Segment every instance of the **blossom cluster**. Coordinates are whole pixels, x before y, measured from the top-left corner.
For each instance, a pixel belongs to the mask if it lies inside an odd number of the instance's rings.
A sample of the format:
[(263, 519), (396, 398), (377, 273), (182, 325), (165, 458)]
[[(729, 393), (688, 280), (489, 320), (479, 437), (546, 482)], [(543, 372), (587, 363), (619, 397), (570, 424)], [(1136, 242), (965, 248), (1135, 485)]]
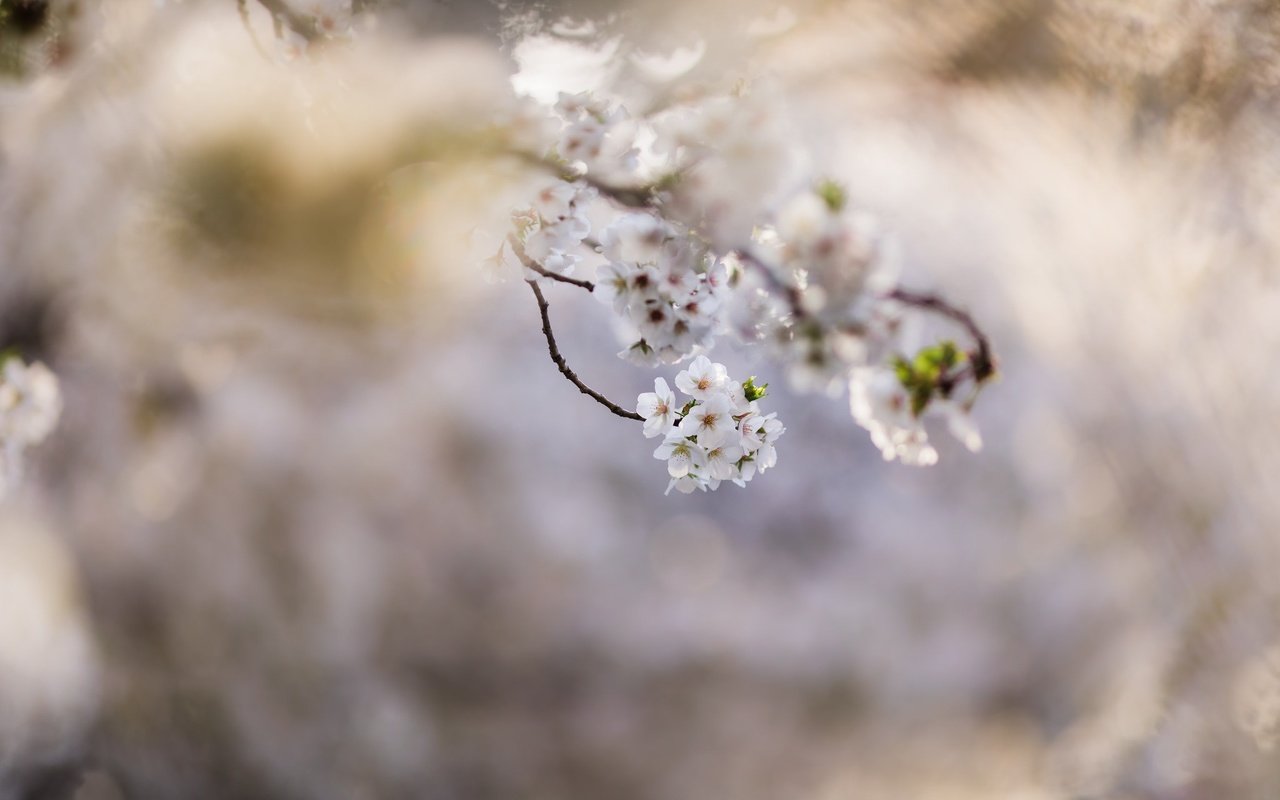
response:
[[(585, 212), (594, 192), (584, 184), (559, 181), (544, 187), (537, 194), (532, 205), (513, 214), (517, 234), (527, 256), (546, 270), (561, 275), (571, 275), (581, 260), (581, 245), (592, 230)], [(539, 279), (537, 274), (526, 274), (526, 279)]]
[[(873, 442), (886, 460), (898, 459), (907, 464), (925, 466), (937, 463), (937, 451), (929, 442), (919, 406), (894, 370), (877, 367), (858, 369), (850, 382), (850, 409), (855, 422), (868, 431)], [(931, 402), (930, 410), (941, 414), (946, 420), (951, 434), (973, 452), (981, 449), (982, 441), (980, 434), (962, 405), (951, 399), (941, 399)]]
[(556, 156), (564, 163), (582, 171), (605, 177), (628, 177), (635, 173), (639, 165), (639, 149), (636, 145), (636, 126), (624, 106), (609, 104), (587, 92), (575, 94), (562, 93), (553, 110), (559, 122), (558, 136), (553, 149)]
[(796, 287), (803, 304), (770, 332), (779, 360), (788, 365), (793, 383), (806, 388), (831, 391), (849, 379), (850, 371), (862, 367), (880, 354), (875, 350), (890, 344), (903, 309), (888, 297), (896, 282), (895, 264), (874, 222), (868, 215), (850, 210), (839, 185), (827, 181), (814, 189), (796, 193), (779, 211), (773, 225), (757, 235), (760, 250), (769, 256), (765, 262), (776, 272), (776, 278)]
[(719, 312), (729, 283), (726, 264), (716, 261), (696, 240), (678, 226), (645, 211), (623, 215), (603, 233), (603, 254), (607, 260), (599, 271), (593, 294), (634, 327), (637, 339), (619, 354), (636, 363), (647, 366), (683, 361), (699, 348), (709, 348), (719, 325)]
[(698, 490), (715, 490), (725, 480), (744, 487), (755, 475), (775, 466), (777, 458), (774, 442), (786, 431), (775, 413), (762, 414), (758, 404), (768, 385), (756, 387), (754, 377), (740, 383), (730, 379), (724, 365), (712, 362), (705, 356), (699, 356), (675, 377), (676, 387), (689, 398), (682, 406), (664, 379), (655, 378), (655, 392), (643, 393), (637, 397), (637, 413), (644, 418), (643, 431), (646, 438), (662, 437), (663, 441), (653, 454), (655, 458), (666, 461), (670, 480), (667, 493), (673, 488), (685, 494)]
[(58, 379), (44, 364), (37, 362), (26, 364), (19, 357), (9, 356), (3, 363), (0, 385), (0, 456), (3, 460), (3, 470), (0, 474), (0, 496), (15, 487), (22, 478), (26, 450), (44, 441), (55, 428), (62, 411), (62, 400)]

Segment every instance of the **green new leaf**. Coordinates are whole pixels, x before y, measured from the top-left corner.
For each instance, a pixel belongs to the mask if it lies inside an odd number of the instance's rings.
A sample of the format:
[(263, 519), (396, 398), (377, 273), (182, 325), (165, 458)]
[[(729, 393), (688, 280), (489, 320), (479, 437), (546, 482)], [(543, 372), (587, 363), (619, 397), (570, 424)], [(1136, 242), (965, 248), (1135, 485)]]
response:
[(847, 201), (845, 190), (840, 184), (832, 180), (828, 179), (820, 183), (815, 190), (818, 195), (826, 204), (832, 212), (838, 212), (842, 210)]

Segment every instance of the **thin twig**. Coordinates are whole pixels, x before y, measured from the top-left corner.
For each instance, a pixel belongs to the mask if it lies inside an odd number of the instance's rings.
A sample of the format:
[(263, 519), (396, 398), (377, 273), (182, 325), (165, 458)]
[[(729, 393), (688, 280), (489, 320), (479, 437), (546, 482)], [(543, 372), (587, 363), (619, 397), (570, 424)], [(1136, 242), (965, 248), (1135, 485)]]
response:
[(977, 348), (971, 355), (974, 383), (981, 383), (993, 376), (996, 371), (995, 360), (987, 337), (969, 314), (935, 295), (910, 291), (899, 288), (891, 292), (888, 297), (908, 305), (930, 311), (950, 319), (962, 326), (974, 341)]
[(577, 279), (567, 276), (549, 271), (534, 262), (529, 268), (541, 275), (555, 281), (578, 287), (584, 289), (588, 292), (593, 292), (595, 287), (593, 282), (581, 279)]
[(614, 414), (621, 417), (641, 421), (645, 419), (637, 413), (622, 408), (586, 385), (567, 364), (560, 352), (552, 331), (549, 315), (549, 305), (536, 281), (527, 281), (537, 301), (542, 322), (542, 330), (546, 339), (551, 358), (561, 373), (583, 393), (591, 397)]
[(592, 282), (563, 275), (547, 270), (527, 255), (523, 247), (513, 233), (507, 236), (507, 242), (524, 267), (540, 275), (556, 281), (576, 286), (590, 292), (594, 291), (595, 286)]

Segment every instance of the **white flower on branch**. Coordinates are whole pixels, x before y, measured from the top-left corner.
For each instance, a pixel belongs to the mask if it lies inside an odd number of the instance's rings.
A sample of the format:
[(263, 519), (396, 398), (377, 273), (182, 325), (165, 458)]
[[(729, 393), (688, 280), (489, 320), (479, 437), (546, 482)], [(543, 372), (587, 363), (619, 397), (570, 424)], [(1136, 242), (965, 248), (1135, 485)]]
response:
[(637, 411), (644, 419), (644, 434), (647, 439), (666, 434), (674, 423), (678, 410), (675, 396), (664, 379), (658, 376), (655, 380), (655, 392), (640, 394), (637, 400)]
[(728, 381), (727, 371), (723, 365), (712, 362), (705, 356), (698, 356), (687, 369), (677, 374), (675, 381), (678, 389), (699, 401), (706, 401), (723, 391)]

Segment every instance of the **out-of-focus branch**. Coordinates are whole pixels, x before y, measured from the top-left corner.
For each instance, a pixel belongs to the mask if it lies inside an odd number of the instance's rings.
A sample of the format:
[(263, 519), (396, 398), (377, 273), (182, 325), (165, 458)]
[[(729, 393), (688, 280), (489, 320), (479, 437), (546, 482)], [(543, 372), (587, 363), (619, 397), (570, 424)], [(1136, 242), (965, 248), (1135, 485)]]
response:
[(237, 7), (242, 23), (252, 42), (255, 48), (264, 59), (270, 61), (271, 57), (260, 41), (251, 21), (248, 4), (248, 0), (237, 0)]
[(746, 264), (753, 267), (769, 285), (771, 291), (785, 299), (790, 307), (792, 318), (797, 321), (804, 319), (809, 315), (803, 306), (801, 289), (783, 279), (778, 270), (770, 264), (751, 247), (743, 247), (734, 251), (738, 258)]
[(975, 343), (977, 349), (970, 353), (970, 362), (975, 383), (981, 383), (996, 375), (996, 366), (988, 338), (974, 320), (970, 314), (954, 306), (936, 295), (915, 292), (899, 288), (891, 292), (888, 297), (913, 307), (920, 308), (950, 319), (963, 327)]
[(657, 204), (657, 198), (653, 186), (646, 185), (628, 186), (619, 186), (603, 181), (590, 173), (580, 174), (555, 159), (536, 155), (528, 152), (520, 151), (515, 154), (525, 163), (551, 173), (561, 180), (572, 182), (578, 181), (593, 188), (602, 195), (627, 208), (649, 208)]
[(527, 281), (537, 301), (542, 323), (542, 330), (546, 340), (551, 358), (563, 375), (583, 393), (591, 397), (617, 416), (643, 422), (643, 417), (616, 404), (586, 385), (567, 364), (559, 349), (553, 333), (549, 316), (549, 305), (536, 281)]
[(259, 4), (269, 11), (278, 26), (282, 24), (305, 39), (309, 43), (316, 41), (321, 38), (320, 28), (316, 20), (291, 8), (284, 0), (258, 0)]

